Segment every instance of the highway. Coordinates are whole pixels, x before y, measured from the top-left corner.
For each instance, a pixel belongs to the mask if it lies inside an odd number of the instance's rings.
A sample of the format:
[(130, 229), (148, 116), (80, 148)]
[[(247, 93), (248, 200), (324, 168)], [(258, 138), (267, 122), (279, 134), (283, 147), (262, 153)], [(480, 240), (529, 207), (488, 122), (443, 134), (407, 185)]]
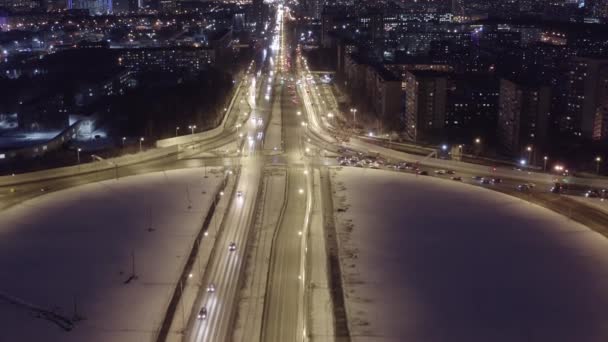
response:
[[(435, 174), (438, 169), (454, 170), (463, 182), (495, 189), (563, 212), (607, 235), (608, 216), (577, 202), (549, 193), (548, 188), (555, 180), (555, 175), (499, 168), (492, 170), (485, 166), (449, 160), (425, 158), (376, 145), (352, 135), (347, 142), (339, 138), (345, 134), (334, 126), (326, 114), (335, 110), (336, 100), (330, 90), (318, 91), (319, 77), (311, 73), (304, 58), (298, 53), (295, 62), (289, 59), (293, 47), (288, 44), (295, 41), (284, 28), (284, 14), (279, 4), (275, 20), (276, 30), (268, 30), (269, 43), (254, 60), (241, 80), (228, 111), (224, 130), (217, 136), (182, 145), (177, 153), (131, 165), (84, 174), (0, 187), (0, 210), (48, 192), (97, 181), (171, 169), (210, 166), (226, 166), (238, 171), (239, 177), (233, 193), (224, 194), (231, 197), (215, 243), (198, 297), (184, 333), (184, 340), (189, 342), (212, 341), (227, 341), (231, 339), (238, 308), (239, 292), (246, 263), (247, 246), (254, 219), (259, 210), (257, 201), (264, 168), (269, 165), (287, 170), (287, 185), (285, 209), (273, 238), (262, 320), (261, 336), (253, 336), (252, 341), (286, 342), (307, 340), (308, 323), (306, 318), (310, 313), (304, 304), (307, 293), (307, 233), (313, 202), (311, 176), (316, 169), (327, 175), (327, 165), (338, 165), (334, 157), (343, 154), (345, 149), (366, 154), (378, 154), (391, 163), (406, 161), (414, 163), (431, 176), (448, 178), (452, 176)], [(608, 181), (568, 177), (568, 183), (578, 185), (571, 193), (579, 195), (589, 186), (608, 188)], [(502, 178), (502, 183), (482, 185), (474, 179), (475, 176)], [(514, 189), (520, 183), (535, 183), (537, 187), (528, 193), (519, 193)], [(272, 118), (280, 118), (282, 131), (268, 129)], [(275, 144), (264, 149), (264, 141), (282, 141), (280, 151), (273, 150)], [(231, 154), (219, 153), (210, 157), (209, 152), (218, 149), (239, 151)], [(322, 185), (325, 198), (329, 197), (327, 176)], [(207, 317), (197, 317), (203, 308)], [(205, 291), (212, 284), (215, 291)], [(398, 172), (415, 172), (403, 169)], [(228, 249), (232, 243), (235, 250)]]
[[(284, 87), (281, 107), (283, 123), (285, 151), (284, 156), (288, 165), (287, 195), (285, 211), (273, 241), (268, 282), (262, 324), (262, 336), (261, 341), (302, 341), (305, 337), (306, 325), (303, 301), (306, 282), (304, 244), (303, 240), (306, 236), (307, 224), (310, 214), (311, 195), (307, 180), (310, 176), (308, 163), (302, 152), (302, 141), (305, 128), (302, 124), (302, 117), (296, 113), (301, 112), (301, 107), (294, 104), (286, 93)], [(286, 78), (291, 77), (292, 73), (286, 73)]]
[[(268, 159), (262, 149), (264, 139), (275, 139), (275, 137), (266, 137), (268, 124), (272, 115), (281, 116), (280, 106), (274, 105), (275, 100), (282, 98), (273, 92), (279, 88), (280, 81), (275, 73), (281, 67), (274, 62), (279, 58), (280, 48), (274, 40), (270, 47), (263, 52), (263, 56), (256, 65), (256, 70), (252, 71), (257, 83), (255, 98), (251, 101), (253, 105), (250, 120), (242, 126), (243, 151), (240, 163), (241, 172), (237, 187), (237, 194), (233, 200), (222, 226), (205, 277), (208, 282), (203, 288), (213, 283), (216, 292), (208, 292), (203, 295), (200, 302), (195, 304), (195, 310), (205, 309), (207, 316), (204, 320), (192, 313), (188, 330), (187, 341), (227, 341), (231, 336), (236, 310), (248, 239), (256, 209), (256, 203), (263, 169)], [(280, 295), (267, 294), (268, 314), (274, 316), (288, 317), (281, 305), (293, 310), (292, 299), (299, 297), (293, 295), (291, 282), (284, 282), (285, 275), (291, 273), (291, 278), (298, 284), (298, 271), (301, 264), (299, 257), (302, 238), (298, 236), (298, 225), (303, 228), (304, 220), (303, 203), (307, 197), (297, 186), (303, 182), (304, 172), (289, 168), (289, 190), (287, 194), (287, 208), (274, 244), (271, 265), (274, 284), (270, 289), (279, 291)], [(281, 330), (276, 339), (265, 339), (279, 341), (294, 340), (282, 338), (286, 334), (296, 332), (289, 324), (273, 324), (271, 328)], [(293, 138), (287, 139), (288, 155), (296, 155), (299, 147), (298, 140)], [(281, 37), (282, 15), (280, 9), (277, 18), (278, 30), (273, 38)], [(230, 252), (228, 248), (230, 243), (236, 243), (236, 250)], [(294, 317), (288, 322), (298, 325), (298, 320)], [(266, 322), (279, 321), (272, 319)], [(295, 290), (301, 291), (301, 287)]]

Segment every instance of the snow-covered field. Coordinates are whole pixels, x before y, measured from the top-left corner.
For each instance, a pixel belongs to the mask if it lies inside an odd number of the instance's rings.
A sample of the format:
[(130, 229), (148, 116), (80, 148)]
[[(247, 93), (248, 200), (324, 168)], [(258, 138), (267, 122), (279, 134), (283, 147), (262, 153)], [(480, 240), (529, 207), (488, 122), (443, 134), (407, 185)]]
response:
[[(222, 179), (220, 170), (208, 171), (209, 178), (204, 179), (202, 168), (153, 173), (91, 184), (41, 196), (0, 213), (0, 341), (127, 341), (132, 342), (151, 341), (158, 329), (177, 279), (214, 194)], [(9, 304), (2, 296), (15, 298), (46, 310), (52, 310), (70, 319), (74, 318), (74, 312), (83, 319), (75, 323), (73, 330), (68, 332), (20, 305)], [(133, 260), (136, 278), (126, 283), (132, 274)]]
[(584, 227), (548, 210), (502, 194), (448, 180), (373, 170), (345, 168), (333, 174), (334, 202), (337, 212), (340, 249), (349, 324), (354, 341), (495, 342), (536, 341), (567, 342), (595, 342), (608, 341), (608, 240)]

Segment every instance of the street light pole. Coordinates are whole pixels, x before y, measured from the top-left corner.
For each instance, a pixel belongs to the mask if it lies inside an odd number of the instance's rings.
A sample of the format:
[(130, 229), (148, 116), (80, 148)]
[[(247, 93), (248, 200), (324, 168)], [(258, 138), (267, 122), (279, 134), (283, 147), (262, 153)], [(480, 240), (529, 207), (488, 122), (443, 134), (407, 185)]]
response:
[(178, 132), (180, 128), (181, 127), (177, 126), (175, 132), (175, 136), (177, 137), (178, 136)]
[(141, 153), (142, 151), (142, 143), (144, 140), (144, 138), (142, 137), (140, 137), (139, 142), (139, 149)]
[(527, 153), (528, 151), (528, 155), (527, 162), (529, 166), (531, 163), (532, 146), (527, 146), (526, 149)]
[(81, 148), (77, 148), (77, 159), (79, 165), (80, 163), (80, 153), (82, 150)]
[(599, 176), (600, 172), (600, 164), (602, 160), (600, 156), (598, 156), (595, 158), (596, 164), (596, 172)]
[(122, 137), (122, 146), (124, 149), (125, 140), (126, 142), (126, 137)]
[(194, 132), (197, 126), (195, 125), (189, 125), (190, 126), (188, 126), (190, 130), (191, 128), (191, 134), (194, 134)]
[(543, 171), (546, 172), (547, 163), (548, 159), (548, 156), (544, 156), (543, 159), (544, 164), (543, 167)]

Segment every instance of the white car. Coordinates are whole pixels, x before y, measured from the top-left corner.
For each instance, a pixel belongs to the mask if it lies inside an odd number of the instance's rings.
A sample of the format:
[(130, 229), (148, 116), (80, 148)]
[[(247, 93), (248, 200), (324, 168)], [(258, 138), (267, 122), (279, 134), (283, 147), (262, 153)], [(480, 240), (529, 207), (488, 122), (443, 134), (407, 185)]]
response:
[(231, 252), (236, 250), (236, 244), (235, 242), (231, 242), (229, 245), (229, 251)]
[(212, 293), (215, 292), (215, 285), (212, 283), (211, 283), (207, 286), (206, 290), (208, 293)]

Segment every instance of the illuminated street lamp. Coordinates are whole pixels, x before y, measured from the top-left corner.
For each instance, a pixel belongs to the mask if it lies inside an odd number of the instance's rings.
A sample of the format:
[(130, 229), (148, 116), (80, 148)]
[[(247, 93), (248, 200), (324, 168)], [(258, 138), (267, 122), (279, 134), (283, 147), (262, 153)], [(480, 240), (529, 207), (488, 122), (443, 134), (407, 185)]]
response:
[(191, 134), (194, 134), (194, 132), (197, 127), (196, 125), (189, 125), (188, 128), (191, 129)]
[(475, 144), (479, 145), (480, 143), (481, 145), (481, 140), (479, 137), (474, 140)]
[(595, 159), (596, 163), (596, 172), (599, 176), (600, 170), (600, 164), (602, 160), (603, 159), (599, 156), (598, 155)]
[(142, 144), (144, 140), (144, 137), (140, 137), (139, 142), (139, 147), (141, 153), (142, 151)]
[(178, 136), (178, 132), (180, 128), (181, 127), (177, 126), (175, 132), (175, 136), (177, 137)]
[(124, 149), (125, 140), (126, 142), (126, 137), (122, 137), (122, 146)]
[(544, 156), (543, 159), (544, 166), (543, 167), (543, 171), (546, 172), (546, 168), (548, 159), (548, 156)]
[(352, 114), (353, 112), (353, 119), (355, 125), (356, 123), (356, 115), (357, 109), (355, 108), (351, 108), (350, 110)]
[(528, 153), (527, 163), (529, 164), (531, 161), (532, 148), (532, 146), (528, 146), (527, 145), (526, 150)]
[(80, 163), (80, 153), (82, 150), (81, 148), (77, 148), (77, 161), (79, 165)]

